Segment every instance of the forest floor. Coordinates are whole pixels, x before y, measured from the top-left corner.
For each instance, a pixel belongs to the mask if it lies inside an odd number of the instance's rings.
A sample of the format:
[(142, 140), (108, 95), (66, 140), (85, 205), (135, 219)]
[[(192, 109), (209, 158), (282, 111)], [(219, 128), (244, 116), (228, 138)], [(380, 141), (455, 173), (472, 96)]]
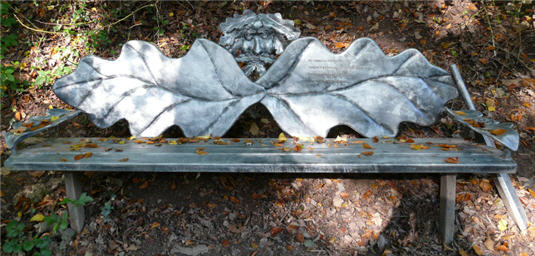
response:
[[(93, 201), (86, 204), (86, 226), (80, 234), (74, 234), (65, 228), (54, 234), (38, 216), (62, 216), (67, 206), (59, 204), (65, 197), (62, 172), (12, 172), (2, 169), (0, 197), (1, 203), (2, 247), (8, 242), (6, 227), (12, 221), (24, 223), (24, 238), (51, 236), (50, 248), (55, 255), (409, 255), (535, 255), (535, 157), (535, 10), (533, 4), (447, 1), (405, 2), (243, 2), (76, 2), (72, 4), (51, 1), (2, 3), (2, 106), (1, 135), (12, 129), (13, 122), (44, 114), (50, 108), (67, 108), (53, 93), (50, 87), (56, 79), (71, 72), (82, 57), (90, 54), (116, 59), (124, 42), (135, 39), (153, 42), (168, 56), (176, 58), (184, 55), (197, 37), (217, 42), (220, 36), (217, 25), (233, 15), (247, 9), (261, 13), (281, 13), (283, 18), (293, 20), (303, 36), (318, 37), (332, 52), (341, 52), (355, 39), (366, 36), (374, 40), (386, 54), (392, 56), (408, 48), (417, 48), (434, 64), (445, 69), (454, 63), (458, 65), (478, 110), (493, 119), (515, 123), (521, 138), (519, 150), (512, 154), (520, 167), (512, 180), (530, 221), (528, 230), (521, 232), (508, 214), (492, 182), (492, 177), (463, 175), (457, 180), (456, 231), (453, 245), (443, 245), (438, 234), (439, 175), (310, 175), (254, 174), (84, 173), (83, 185)], [(276, 137), (282, 132), (265, 107), (257, 104), (247, 110), (224, 137)], [(128, 122), (121, 121), (107, 129), (96, 128), (84, 114), (44, 133), (43, 137), (129, 137)], [(443, 114), (435, 125), (428, 128), (406, 123), (400, 126), (400, 135), (410, 137), (440, 137), (458, 133), (463, 129)], [(340, 126), (331, 130), (329, 137), (359, 135), (347, 127)], [(171, 127), (163, 137), (178, 137), (183, 134), (178, 127)], [(11, 154), (1, 139), (2, 164)], [(457, 98), (446, 105), (458, 110), (465, 105)], [(472, 134), (473, 140), (482, 140)]]

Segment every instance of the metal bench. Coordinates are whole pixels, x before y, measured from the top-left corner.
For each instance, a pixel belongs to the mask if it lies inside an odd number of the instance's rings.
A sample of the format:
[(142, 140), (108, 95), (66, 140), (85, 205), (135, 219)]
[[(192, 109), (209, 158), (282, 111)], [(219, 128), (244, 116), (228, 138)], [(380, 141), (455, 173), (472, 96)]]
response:
[[(344, 53), (333, 54), (315, 38), (299, 38), (299, 31), (293, 27), (293, 22), (281, 19), (280, 14), (257, 14), (247, 11), (226, 20), (220, 27), (224, 34), (219, 44), (199, 38), (184, 57), (176, 59), (166, 57), (152, 44), (140, 41), (131, 41), (125, 44), (118, 59), (112, 62), (92, 56), (83, 58), (75, 72), (58, 80), (52, 88), (58, 97), (78, 110), (51, 110), (47, 116), (31, 118), (28, 122), (15, 124), (5, 141), (14, 151), (4, 165), (11, 170), (65, 170), (67, 197), (77, 199), (82, 194), (78, 175), (83, 171), (217, 172), (308, 173), (435, 173), (441, 175), (440, 203), (440, 233), (446, 243), (452, 242), (454, 233), (456, 173), (496, 174), (498, 191), (520, 229), (526, 229), (527, 219), (507, 173), (516, 172), (516, 164), (508, 149), (517, 150), (519, 137), (511, 124), (498, 122), (485, 118), (475, 110), (456, 66), (452, 65), (453, 75), (429, 63), (419, 51), (411, 49), (392, 57), (386, 56), (370, 38), (357, 39)], [(83, 112), (98, 126), (104, 128), (122, 119), (127, 119), (135, 139), (105, 138), (61, 138), (34, 140), (17, 149), (17, 143), (45, 129), (56, 126)], [(399, 123), (405, 121), (431, 126), (442, 111), (484, 136), (486, 146), (455, 138), (395, 139)], [(236, 139), (221, 138), (245, 109), (258, 102), (266, 106), (282, 129), (293, 137), (256, 139), (244, 138)], [(330, 128), (340, 124), (347, 125), (369, 139), (324, 139)], [(71, 226), (80, 232), (85, 224), (83, 207), (69, 205)], [(469, 109), (455, 111), (444, 107), (444, 103), (458, 96), (456, 84)], [(157, 136), (172, 125), (178, 125), (188, 138), (162, 138)], [(496, 149), (492, 138), (507, 148), (501, 150)], [(255, 83), (246, 76), (259, 75)]]

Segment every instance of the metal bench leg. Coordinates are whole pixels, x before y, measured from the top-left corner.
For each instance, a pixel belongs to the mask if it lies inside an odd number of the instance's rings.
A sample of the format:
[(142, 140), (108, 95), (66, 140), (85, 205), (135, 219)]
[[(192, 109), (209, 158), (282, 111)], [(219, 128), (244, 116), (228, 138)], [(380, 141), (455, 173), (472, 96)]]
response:
[[(76, 200), (80, 198), (82, 191), (80, 180), (81, 172), (65, 172), (65, 180), (67, 197), (72, 200)], [(81, 232), (84, 225), (84, 221), (85, 215), (83, 206), (75, 206), (71, 204), (68, 204), (69, 216), (71, 227), (77, 232)]]
[(504, 203), (512, 217), (518, 226), (521, 231), (527, 229), (527, 217), (523, 207), (517, 195), (514, 187), (510, 178), (508, 174), (501, 173), (497, 175), (495, 181), (498, 191)]
[(449, 245), (453, 240), (454, 233), (455, 229), (455, 207), (456, 185), (456, 175), (442, 175), (440, 185), (440, 233), (444, 243)]

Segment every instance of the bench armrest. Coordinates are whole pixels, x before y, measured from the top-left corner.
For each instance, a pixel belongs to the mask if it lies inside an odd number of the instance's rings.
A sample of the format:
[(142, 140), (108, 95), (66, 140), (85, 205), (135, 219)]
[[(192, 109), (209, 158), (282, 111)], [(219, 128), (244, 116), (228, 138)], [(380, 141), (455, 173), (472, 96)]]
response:
[(66, 121), (71, 119), (82, 112), (79, 110), (52, 109), (47, 111), (47, 116), (38, 116), (30, 118), (27, 122), (18, 122), (13, 125), (13, 129), (5, 133), (5, 137), (6, 145), (8, 149), (13, 149), (14, 153), (16, 150), (16, 145), (23, 140), (33, 135), (42, 131), (56, 126)]
[(461, 110), (455, 111), (445, 107), (447, 113), (455, 120), (463, 124), (481, 135), (490, 137), (494, 139), (513, 151), (517, 151), (519, 144), (519, 136), (518, 132), (514, 128), (514, 124), (509, 122), (501, 123), (495, 120), (490, 119), (484, 117), (482, 113), (474, 110)]

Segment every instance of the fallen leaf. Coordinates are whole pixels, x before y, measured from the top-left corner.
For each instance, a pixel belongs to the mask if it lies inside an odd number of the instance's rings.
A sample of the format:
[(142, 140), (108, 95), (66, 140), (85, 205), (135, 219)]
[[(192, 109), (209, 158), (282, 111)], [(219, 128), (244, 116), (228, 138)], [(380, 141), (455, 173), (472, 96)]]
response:
[(27, 122), (29, 123), (24, 123), (23, 126), (28, 128), (32, 128), (33, 126), (33, 122)]
[(205, 151), (204, 152), (205, 147), (199, 147), (198, 149), (197, 147), (195, 152), (199, 155), (205, 155), (209, 153)]
[(129, 158), (123, 158), (118, 161), (122, 162), (125, 162), (129, 160)]
[(160, 226), (160, 223), (159, 222), (155, 222), (151, 225), (151, 229), (152, 229), (156, 228)]
[(439, 144), (439, 147), (446, 148), (455, 148), (458, 146), (454, 145), (444, 144)]
[(336, 143), (347, 143), (347, 137), (337, 136), (335, 140), (333, 141)]
[(503, 232), (503, 231), (507, 230), (508, 223), (507, 222), (505, 219), (500, 219), (497, 226), (498, 226), (498, 229)]
[(80, 160), (84, 158), (84, 154), (78, 154), (74, 156), (74, 160), (76, 161)]
[(271, 230), (271, 236), (274, 236), (281, 232), (283, 229), (282, 227), (273, 227)]
[(146, 181), (141, 185), (140, 184), (139, 189), (146, 189), (147, 188), (149, 184), (148, 181)]
[(483, 253), (482, 249), (478, 247), (478, 246), (474, 244), (472, 248), (477, 255), (479, 256), (483, 255)]
[(350, 195), (346, 192), (340, 192), (340, 197), (343, 199), (348, 199)]
[(500, 135), (504, 134), (506, 131), (505, 129), (495, 129), (490, 131), (491, 134), (499, 136)]
[(91, 152), (87, 152), (84, 154), (84, 158), (88, 158), (92, 157), (93, 154)]
[(252, 196), (253, 199), (256, 200), (261, 198), (265, 198), (268, 197), (264, 194), (261, 194), (253, 193)]
[(61, 158), (60, 161), (62, 162), (66, 162), (69, 161), (65, 158)]
[(254, 122), (252, 122), (250, 128), (249, 127), (249, 132), (254, 136), (258, 135), (260, 130), (256, 123)]
[(344, 42), (335, 42), (335, 47), (338, 48), (344, 48), (350, 45), (348, 44), (350, 43)]
[(229, 196), (229, 198), (233, 203), (237, 204), (241, 201), (235, 197), (231, 196)]
[(30, 220), (32, 222), (42, 222), (44, 219), (44, 215), (39, 213), (39, 214), (34, 215)]
[(454, 164), (458, 163), (458, 159), (459, 161), (458, 157), (453, 158), (451, 157), (448, 158), (447, 159), (446, 157), (445, 162)]
[(488, 64), (489, 60), (486, 58), (479, 58), (479, 62), (485, 65)]
[(280, 133), (278, 137), (278, 141), (276, 142), (281, 143), (287, 142), (286, 141), (287, 139), (285, 135), (283, 134), (285, 133)]
[(22, 117), (21, 113), (17, 111), (15, 114), (15, 118), (18, 122), (19, 121), (23, 118)]
[(374, 152), (369, 151), (365, 151), (360, 154), (362, 154), (366, 156), (370, 156), (374, 154)]
[(299, 242), (303, 243), (305, 239), (304, 240), (304, 235), (300, 233), (298, 233), (296, 234), (296, 238)]
[(373, 149), (375, 148), (366, 143), (363, 143), (362, 146), (364, 149)]
[(460, 247), (458, 251), (460, 256), (468, 256), (468, 253), (462, 249)]
[(45, 172), (46, 171), (32, 171), (28, 172), (30, 176), (34, 177), (38, 177), (42, 176)]
[(510, 250), (508, 249), (507, 245), (507, 242), (504, 242), (506, 243), (496, 246), (496, 250), (498, 251), (502, 251), (506, 253)]
[(411, 144), (410, 148), (414, 150), (429, 149), (429, 147), (422, 144)]
[(533, 189), (528, 189), (529, 192), (532, 197), (535, 197), (535, 191), (531, 190)]
[(494, 244), (495, 244), (493, 240), (492, 240), (489, 236), (484, 243), (485, 246), (488, 250), (493, 251), (494, 251)]
[(520, 256), (528, 256), (530, 255), (524, 252), (522, 252), (521, 251)]
[(21, 134), (27, 131), (27, 128), (23, 126), (20, 126), (20, 127), (16, 129), (10, 130), (11, 133), (17, 134)]
[(466, 116), (466, 113), (462, 111), (455, 111), (455, 113), (462, 116)]
[(492, 190), (492, 186), (489, 181), (485, 179), (486, 180), (482, 180), (479, 184), (479, 186), (482, 190), (482, 191), (486, 192), (490, 192)]
[(231, 140), (236, 143), (240, 142), (240, 139), (234, 138)]
[(228, 247), (229, 245), (229, 241), (227, 240), (223, 240), (225, 241), (221, 241), (223, 242), (221, 243), (223, 247)]
[(97, 148), (98, 146), (98, 144), (94, 143), (88, 143), (90, 144), (85, 144), (85, 147), (88, 148)]

